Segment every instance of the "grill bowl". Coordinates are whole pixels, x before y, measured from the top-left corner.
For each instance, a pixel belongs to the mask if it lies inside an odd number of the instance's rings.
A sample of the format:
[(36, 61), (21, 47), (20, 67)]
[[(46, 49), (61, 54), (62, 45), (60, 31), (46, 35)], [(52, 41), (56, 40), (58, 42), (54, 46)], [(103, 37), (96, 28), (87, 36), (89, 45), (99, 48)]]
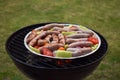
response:
[[(26, 42), (28, 36), (30, 35), (31, 31), (25, 36), (24, 40), (24, 44), (27, 49), (34, 54), (35, 54), (41, 57), (42, 55), (42, 57), (46, 57), (50, 59), (52, 58), (53, 59), (63, 59), (68, 60), (80, 58), (88, 56), (96, 52), (99, 48), (101, 44), (101, 40), (99, 36), (97, 36), (99, 35), (95, 33), (97, 32), (92, 31), (94, 30), (88, 29), (95, 34), (98, 39), (99, 43), (97, 48), (91, 52), (86, 54), (84, 54), (80, 56), (67, 58), (57, 57), (53, 57), (40, 54), (30, 49), (27, 43)], [(69, 25), (73, 25), (80, 26), (75, 24), (70, 24), (58, 23), (59, 24)], [(43, 24), (42, 26), (40, 26), (34, 29), (37, 30), (38, 30), (44, 26)], [(86, 28), (87, 28), (87, 27), (86, 26)]]

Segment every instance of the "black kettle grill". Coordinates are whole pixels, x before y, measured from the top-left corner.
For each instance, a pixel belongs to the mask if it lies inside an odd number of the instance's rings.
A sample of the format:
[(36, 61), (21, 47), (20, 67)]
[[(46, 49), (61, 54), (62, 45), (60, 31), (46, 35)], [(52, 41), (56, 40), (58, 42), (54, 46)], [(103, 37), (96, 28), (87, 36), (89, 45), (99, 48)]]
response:
[(81, 80), (88, 76), (89, 75), (94, 71), (101, 61), (106, 54), (106, 53), (108, 46), (106, 40), (103, 38), (104, 37), (95, 31), (97, 33), (101, 40), (101, 45), (97, 51), (92, 54), (88, 56), (71, 60), (54, 60), (54, 59), (52, 60), (48, 58), (42, 57), (42, 56), (40, 57), (34, 54), (33, 54), (27, 49), (26, 48), (24, 44), (24, 38), (28, 32), (29, 32), (35, 28), (48, 24), (50, 23), (41, 23), (39, 24), (38, 24), (27, 26), (17, 31), (11, 35), (8, 39), (6, 43), (6, 49), (9, 55), (15, 64), (19, 69), (21, 71), (27, 76), (31, 79), (34, 80)]

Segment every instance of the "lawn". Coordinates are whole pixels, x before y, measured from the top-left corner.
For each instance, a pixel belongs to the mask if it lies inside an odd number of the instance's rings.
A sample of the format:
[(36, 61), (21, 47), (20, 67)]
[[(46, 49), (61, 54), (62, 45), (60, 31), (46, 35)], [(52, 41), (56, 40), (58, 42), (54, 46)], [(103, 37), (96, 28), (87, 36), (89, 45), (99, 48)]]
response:
[(9, 57), (5, 49), (5, 42), (8, 37), (14, 32), (19, 29), (25, 26), (38, 23), (45, 22), (62, 22), (75, 23), (80, 24), (84, 26), (88, 26), (93, 29), (100, 33), (105, 37), (109, 44), (109, 49), (106, 56), (96, 70), (88, 77), (84, 80), (120, 80), (120, 32), (120, 0), (0, 0), (0, 80), (30, 80), (20, 72), (13, 63), (11, 59)]

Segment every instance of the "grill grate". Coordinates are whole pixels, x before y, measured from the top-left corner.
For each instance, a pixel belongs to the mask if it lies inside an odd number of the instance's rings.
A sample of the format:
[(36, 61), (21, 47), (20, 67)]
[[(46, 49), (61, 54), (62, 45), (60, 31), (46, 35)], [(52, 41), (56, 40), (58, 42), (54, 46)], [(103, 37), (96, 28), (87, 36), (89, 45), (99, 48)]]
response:
[(101, 40), (101, 46), (98, 51), (97, 51), (93, 54), (84, 58), (79, 59), (75, 60), (74, 61), (73, 63), (64, 65), (62, 66), (57, 65), (54, 63), (45, 62), (45, 60), (40, 60), (39, 57), (33, 54), (26, 49), (24, 45), (24, 38), (27, 33), (33, 29), (38, 27), (42, 25), (40, 24), (36, 24), (38, 25), (34, 25), (23, 28), (13, 34), (9, 39), (7, 43), (8, 43), (7, 46), (7, 50), (8, 50), (10, 55), (18, 60), (24, 62), (22, 63), (26, 63), (32, 66), (46, 68), (66, 68), (70, 67), (68, 68), (79, 66), (83, 66), (91, 63), (94, 62), (99, 59), (103, 57), (102, 56), (106, 53), (103, 52), (106, 52), (107, 48), (107, 44), (103, 37), (97, 33), (100, 36)]

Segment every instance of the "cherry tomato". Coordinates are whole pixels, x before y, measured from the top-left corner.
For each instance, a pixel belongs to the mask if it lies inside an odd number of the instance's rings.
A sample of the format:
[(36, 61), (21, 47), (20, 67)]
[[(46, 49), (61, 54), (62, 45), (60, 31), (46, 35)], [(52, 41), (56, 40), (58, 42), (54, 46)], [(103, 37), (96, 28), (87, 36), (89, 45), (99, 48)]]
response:
[(90, 41), (94, 44), (98, 44), (99, 43), (98, 39), (93, 37), (89, 37), (88, 40), (89, 41)]

